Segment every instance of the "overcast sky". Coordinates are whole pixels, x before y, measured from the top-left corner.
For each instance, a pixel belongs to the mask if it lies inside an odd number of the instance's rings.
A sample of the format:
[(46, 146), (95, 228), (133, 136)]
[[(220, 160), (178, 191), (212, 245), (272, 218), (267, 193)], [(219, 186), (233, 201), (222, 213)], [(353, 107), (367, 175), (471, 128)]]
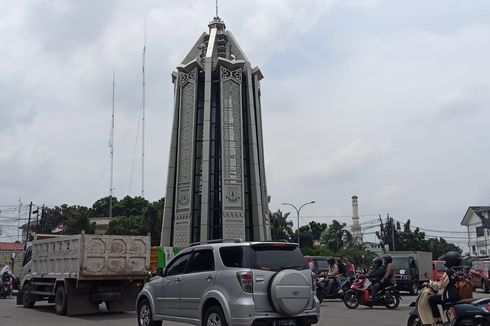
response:
[[(459, 225), (468, 205), (486, 205), (490, 203), (490, 148), (489, 144), (490, 98), (490, 2), (485, 0), (399, 0), (221, 0), (220, 14), (250, 60), (263, 71), (262, 96), (266, 169), (271, 210), (290, 210), (280, 202), (299, 204), (315, 199), (317, 203), (302, 209), (302, 223), (308, 223), (315, 215), (318, 222), (330, 222), (334, 216), (349, 223), (352, 195), (358, 195), (361, 222), (373, 219), (375, 215), (388, 213), (400, 220), (412, 219), (412, 224), (432, 229), (465, 231)], [(145, 197), (152, 201), (163, 197), (166, 181), (173, 99), (171, 73), (189, 51), (215, 14), (213, 0), (79, 1), (0, 1), (0, 42), (2, 46), (0, 68), (0, 206), (32, 202), (41, 205), (80, 204), (90, 206), (96, 200), (109, 194), (110, 173), (109, 137), (110, 133), (113, 69), (116, 75), (114, 181), (116, 197), (141, 193), (141, 88), (141, 66), (145, 19), (147, 32), (147, 57), (145, 183)]]

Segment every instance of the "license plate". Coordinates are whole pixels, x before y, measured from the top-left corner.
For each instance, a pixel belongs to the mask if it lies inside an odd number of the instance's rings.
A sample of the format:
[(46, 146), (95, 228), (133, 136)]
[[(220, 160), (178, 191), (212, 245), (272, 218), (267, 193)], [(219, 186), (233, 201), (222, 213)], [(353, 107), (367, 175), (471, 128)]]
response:
[(282, 319), (280, 320), (274, 320), (272, 324), (274, 326), (296, 326), (296, 320), (294, 319)]

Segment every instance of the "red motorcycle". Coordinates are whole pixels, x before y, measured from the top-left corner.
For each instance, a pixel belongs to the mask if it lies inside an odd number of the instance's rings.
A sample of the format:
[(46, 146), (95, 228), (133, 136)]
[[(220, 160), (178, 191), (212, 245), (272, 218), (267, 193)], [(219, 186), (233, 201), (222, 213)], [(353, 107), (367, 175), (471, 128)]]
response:
[(372, 291), (372, 282), (367, 278), (365, 273), (358, 273), (355, 280), (352, 285), (350, 290), (347, 291), (344, 295), (343, 301), (346, 307), (350, 309), (356, 309), (360, 305), (371, 307), (376, 306), (384, 306), (389, 309), (395, 309), (399, 306), (401, 298), (397, 289), (396, 290), (396, 285), (387, 287), (378, 294), (378, 299), (375, 301), (372, 300), (371, 289)]

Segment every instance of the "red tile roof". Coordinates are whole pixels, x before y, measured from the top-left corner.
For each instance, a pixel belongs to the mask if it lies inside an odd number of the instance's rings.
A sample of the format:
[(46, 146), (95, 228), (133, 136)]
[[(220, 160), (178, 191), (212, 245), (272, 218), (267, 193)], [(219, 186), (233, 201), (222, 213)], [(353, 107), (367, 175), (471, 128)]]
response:
[(14, 243), (4, 242), (0, 242), (0, 251), (20, 251), (24, 249), (24, 244), (22, 243)]

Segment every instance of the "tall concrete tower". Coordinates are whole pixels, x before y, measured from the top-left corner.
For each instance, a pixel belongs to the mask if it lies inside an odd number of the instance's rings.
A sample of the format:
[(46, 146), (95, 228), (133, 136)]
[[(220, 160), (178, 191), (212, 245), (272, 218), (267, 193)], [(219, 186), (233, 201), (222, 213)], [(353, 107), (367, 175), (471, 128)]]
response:
[(183, 247), (193, 242), (224, 238), (238, 238), (258, 241), (270, 239), (269, 211), (264, 162), (264, 151), (263, 147), (260, 80), (264, 77), (257, 67), (253, 68), (233, 36), (219, 17), (215, 17), (209, 25), (209, 33), (203, 33), (189, 53), (172, 75), (175, 102), (162, 232), (161, 245)]
[(352, 207), (353, 211), (352, 220), (352, 226), (351, 231), (353, 238), (354, 242), (357, 244), (361, 244), (363, 243), (363, 239), (361, 231), (361, 228), (359, 220), (358, 207), (358, 198), (356, 195), (352, 196)]

